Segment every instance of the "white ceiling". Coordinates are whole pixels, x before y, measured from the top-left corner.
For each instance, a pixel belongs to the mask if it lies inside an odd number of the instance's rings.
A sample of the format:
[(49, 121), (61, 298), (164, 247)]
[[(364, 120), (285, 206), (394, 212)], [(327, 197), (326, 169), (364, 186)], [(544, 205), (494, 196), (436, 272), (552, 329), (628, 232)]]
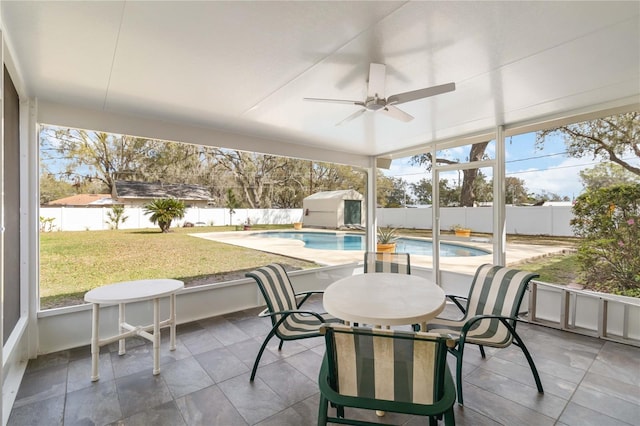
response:
[[(514, 126), (551, 117), (628, 105), (635, 107), (640, 100), (640, 2), (501, 2), (399, 1), (265, 2), (108, 1), (104, 2), (1, 1), (4, 36), (26, 94), (42, 102), (221, 131), (276, 140), (359, 155), (384, 155), (439, 140), (493, 130), (498, 125)], [(417, 118), (407, 124), (371, 111), (342, 126), (334, 125), (357, 110), (357, 106), (302, 101), (303, 97), (364, 100), (370, 62), (387, 65), (386, 95), (454, 81), (457, 91), (401, 105), (402, 109)], [(209, 140), (210, 145), (225, 146), (225, 140)]]

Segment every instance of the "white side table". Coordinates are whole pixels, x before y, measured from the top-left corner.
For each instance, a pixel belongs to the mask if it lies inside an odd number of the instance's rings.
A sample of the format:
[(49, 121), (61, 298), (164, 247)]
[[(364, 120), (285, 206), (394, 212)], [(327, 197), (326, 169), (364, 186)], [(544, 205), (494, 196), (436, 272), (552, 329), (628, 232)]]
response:
[[(116, 283), (93, 289), (86, 293), (84, 300), (93, 304), (92, 319), (92, 337), (91, 341), (92, 369), (91, 381), (99, 380), (98, 362), (100, 346), (119, 340), (119, 355), (125, 354), (125, 338), (138, 335), (153, 342), (153, 374), (157, 375), (160, 371), (159, 362), (160, 328), (170, 326), (170, 350), (175, 350), (176, 346), (175, 338), (176, 312), (176, 293), (185, 286), (182, 281), (171, 279), (149, 279)], [(119, 335), (99, 340), (99, 312), (100, 304), (119, 304)], [(125, 312), (125, 303), (152, 300), (153, 304), (153, 321), (152, 325), (136, 326), (126, 323)], [(170, 296), (170, 313), (168, 319), (160, 321), (160, 308), (159, 304), (160, 298)], [(149, 330), (154, 330), (150, 334)]]

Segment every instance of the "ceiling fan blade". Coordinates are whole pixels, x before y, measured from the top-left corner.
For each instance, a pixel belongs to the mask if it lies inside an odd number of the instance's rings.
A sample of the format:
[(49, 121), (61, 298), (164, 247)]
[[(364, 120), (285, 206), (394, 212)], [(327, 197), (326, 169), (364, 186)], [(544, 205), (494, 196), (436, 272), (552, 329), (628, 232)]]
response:
[(367, 97), (372, 98), (377, 97), (384, 100), (385, 93), (386, 66), (382, 64), (371, 63), (370, 65), (369, 78), (367, 92)]
[(336, 124), (336, 126), (340, 126), (345, 123), (346, 123), (358, 117), (367, 111), (367, 110), (363, 108), (363, 109), (357, 111)]
[(364, 103), (362, 101), (346, 100), (334, 99), (312, 98), (303, 98), (303, 100), (308, 101), (318, 102), (333, 103), (348, 104), (355, 105), (364, 106)]
[(407, 113), (396, 107), (391, 105), (387, 105), (386, 107), (379, 110), (382, 113), (390, 117), (404, 122), (408, 122), (414, 119), (414, 117)]
[(389, 96), (387, 100), (387, 105), (395, 105), (404, 103), (432, 96), (437, 95), (455, 90), (455, 82), (445, 84), (422, 89), (411, 91)]

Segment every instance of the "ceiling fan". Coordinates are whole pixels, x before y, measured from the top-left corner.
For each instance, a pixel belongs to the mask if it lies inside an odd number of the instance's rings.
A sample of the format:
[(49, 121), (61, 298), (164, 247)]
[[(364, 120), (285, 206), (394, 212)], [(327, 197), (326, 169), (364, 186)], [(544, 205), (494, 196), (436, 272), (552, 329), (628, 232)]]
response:
[(369, 77), (367, 89), (367, 98), (363, 101), (315, 98), (302, 98), (307, 101), (351, 104), (364, 107), (336, 124), (337, 127), (356, 118), (368, 111), (378, 111), (392, 118), (405, 122), (411, 121), (414, 117), (395, 106), (397, 105), (437, 95), (455, 90), (455, 83), (449, 83), (397, 94), (385, 98), (385, 88), (386, 68), (384, 64), (370, 63)]

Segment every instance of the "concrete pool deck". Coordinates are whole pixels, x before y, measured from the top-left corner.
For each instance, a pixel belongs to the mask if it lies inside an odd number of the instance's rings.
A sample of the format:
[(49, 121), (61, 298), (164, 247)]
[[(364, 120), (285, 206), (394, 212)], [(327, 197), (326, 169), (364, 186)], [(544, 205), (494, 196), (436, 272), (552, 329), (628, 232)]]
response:
[[(319, 264), (328, 266), (354, 262), (362, 262), (364, 257), (364, 250), (326, 250), (306, 248), (303, 242), (298, 240), (285, 238), (266, 238), (251, 235), (270, 231), (244, 231), (207, 233), (191, 234), (189, 235), (219, 242), (315, 262)], [(507, 265), (514, 265), (527, 260), (562, 252), (571, 248), (568, 247), (521, 244), (507, 244)], [(459, 257), (440, 257), (440, 266), (442, 270), (473, 274), (478, 266), (487, 263), (493, 263), (493, 254)], [(491, 252), (493, 248), (492, 244), (487, 242), (473, 241), (473, 239), (448, 239), (441, 242), (453, 243), (487, 250)], [(417, 255), (411, 254), (411, 265), (432, 268), (432, 257), (428, 255)], [(303, 232), (316, 232), (349, 233), (349, 231), (343, 231), (308, 229), (304, 229)], [(422, 240), (429, 240), (431, 239), (411, 237)], [(278, 230), (278, 232), (287, 232), (287, 230)]]

